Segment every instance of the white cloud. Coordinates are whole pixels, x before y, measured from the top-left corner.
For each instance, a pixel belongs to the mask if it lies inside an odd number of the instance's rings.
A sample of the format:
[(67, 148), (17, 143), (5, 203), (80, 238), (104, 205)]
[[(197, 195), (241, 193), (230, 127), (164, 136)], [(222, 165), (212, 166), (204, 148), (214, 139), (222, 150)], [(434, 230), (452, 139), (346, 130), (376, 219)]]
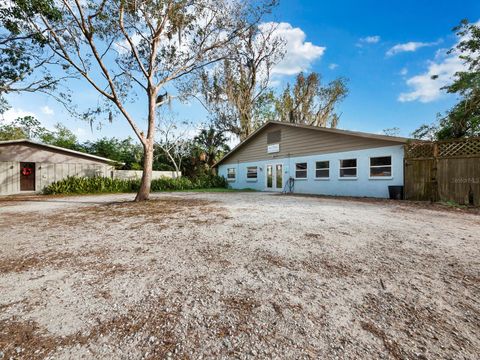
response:
[(284, 39), (286, 52), (284, 57), (272, 70), (272, 75), (294, 75), (302, 71), (309, 69), (314, 62), (321, 58), (327, 47), (317, 46), (310, 42), (305, 42), (306, 34), (301, 28), (295, 28), (289, 23), (282, 22), (277, 24), (273, 23), (266, 23), (261, 26), (269, 26), (276, 25), (275, 35)]
[[(131, 49), (129, 42), (125, 38), (121, 38), (123, 39), (119, 41), (114, 43), (114, 47), (117, 52), (122, 55), (129, 53)], [(140, 42), (142, 39), (142, 35), (138, 33), (133, 33), (135, 34), (131, 35), (131, 40), (134, 45), (134, 46), (138, 46)]]
[(84, 141), (94, 140), (94, 138), (95, 138), (93, 133), (90, 129), (86, 130), (85, 128), (78, 127), (72, 130), (72, 131), (76, 136), (80, 142), (86, 142)]
[[(423, 74), (417, 75), (410, 78), (406, 81), (407, 85), (414, 89), (411, 92), (401, 93), (398, 99), (401, 102), (419, 101), (425, 103), (433, 101), (438, 99), (442, 96), (442, 92), (441, 88), (451, 83), (453, 77), (455, 73), (464, 69), (465, 67), (462, 60), (456, 55), (446, 57), (440, 62), (429, 61), (428, 71)], [(437, 78), (432, 79), (433, 75)]]
[(400, 75), (404, 76), (408, 74), (408, 69), (405, 67), (401, 69), (399, 73)]
[(382, 38), (378, 35), (373, 35), (375, 36), (367, 36), (359, 39), (356, 45), (358, 47), (363, 47), (364, 44), (374, 44), (378, 43), (381, 39)]
[[(429, 61), (427, 70), (424, 74), (417, 75), (407, 79), (406, 84), (413, 89), (409, 92), (401, 93), (398, 98), (399, 102), (419, 101), (425, 103), (437, 100), (446, 94), (440, 88), (452, 83), (455, 73), (466, 70), (466, 66), (463, 61), (459, 56), (460, 54), (455, 50), (451, 54), (447, 54), (448, 49), (441, 49), (436, 52), (434, 61)], [(469, 36), (459, 38), (454, 47), (461, 41), (467, 40)], [(480, 20), (474, 24), (480, 25)]]
[(330, 63), (332, 64), (329, 64), (328, 68), (331, 70), (332, 70), (336, 69), (339, 65), (334, 63)]
[(438, 40), (440, 41), (432, 42), (409, 42), (401, 44), (397, 44), (392, 47), (386, 52), (386, 56), (391, 56), (404, 52), (414, 52), (419, 49), (425, 47), (433, 46), (437, 45), (442, 41)]
[(376, 35), (374, 36), (368, 36), (364, 38), (363, 38), (359, 40), (368, 43), (378, 43), (380, 40), (380, 36)]
[(54, 110), (50, 108), (50, 107), (46, 105), (41, 108), (42, 113), (46, 115), (52, 115), (54, 114)]
[(36, 117), (37, 119), (37, 115), (35, 113), (18, 108), (11, 108), (3, 113), (2, 118), (2, 123), (6, 124), (10, 124), (11, 123), (16, 119), (20, 117), (31, 116)]

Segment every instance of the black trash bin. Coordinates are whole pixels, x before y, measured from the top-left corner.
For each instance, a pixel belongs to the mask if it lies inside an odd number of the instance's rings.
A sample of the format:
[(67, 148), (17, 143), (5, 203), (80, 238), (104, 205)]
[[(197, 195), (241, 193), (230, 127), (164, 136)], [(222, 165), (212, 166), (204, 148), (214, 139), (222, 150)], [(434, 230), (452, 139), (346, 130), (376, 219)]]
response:
[(403, 191), (404, 187), (402, 186), (388, 186), (389, 192), (389, 198), (393, 200), (403, 200)]

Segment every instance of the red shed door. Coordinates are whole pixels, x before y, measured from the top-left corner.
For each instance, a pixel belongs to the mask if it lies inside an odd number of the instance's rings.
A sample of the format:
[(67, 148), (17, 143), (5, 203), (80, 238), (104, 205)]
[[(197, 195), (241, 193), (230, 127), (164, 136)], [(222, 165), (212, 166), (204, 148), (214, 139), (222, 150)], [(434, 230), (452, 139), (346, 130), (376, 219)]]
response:
[(35, 163), (27, 163), (21, 162), (20, 165), (20, 190), (23, 191), (34, 191), (35, 189)]

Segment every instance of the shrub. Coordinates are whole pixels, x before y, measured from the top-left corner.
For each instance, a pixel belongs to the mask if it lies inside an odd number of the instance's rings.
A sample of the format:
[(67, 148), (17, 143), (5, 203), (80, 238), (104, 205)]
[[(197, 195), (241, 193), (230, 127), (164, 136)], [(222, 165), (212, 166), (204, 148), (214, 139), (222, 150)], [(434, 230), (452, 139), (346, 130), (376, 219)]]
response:
[[(130, 180), (114, 179), (107, 177), (67, 177), (65, 179), (55, 182), (44, 188), (43, 194), (73, 194), (106, 193), (122, 193), (137, 192), (140, 187), (140, 179)], [(152, 180), (151, 187), (152, 192), (201, 189), (212, 188), (227, 188), (227, 183), (223, 177), (213, 176), (206, 176), (193, 180), (183, 177), (173, 179), (169, 178), (163, 178)]]
[(228, 183), (226, 179), (224, 177), (212, 175), (204, 175), (197, 177), (195, 181), (197, 185), (197, 188), (228, 188)]
[(67, 177), (65, 179), (55, 182), (44, 188), (43, 193), (46, 194), (77, 194), (100, 193), (109, 193), (132, 192), (137, 192), (141, 183), (137, 180), (128, 180), (114, 179), (106, 177)]

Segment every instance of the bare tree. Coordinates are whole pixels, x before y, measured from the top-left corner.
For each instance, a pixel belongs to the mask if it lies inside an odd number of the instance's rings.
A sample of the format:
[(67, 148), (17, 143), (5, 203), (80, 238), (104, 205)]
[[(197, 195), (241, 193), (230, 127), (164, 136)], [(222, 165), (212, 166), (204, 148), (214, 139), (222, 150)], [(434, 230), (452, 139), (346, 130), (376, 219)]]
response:
[[(159, 96), (169, 84), (195, 71), (227, 57), (230, 52), (233, 41), (259, 22), (263, 14), (271, 8), (273, 1), (267, 1), (254, 4), (239, 0), (150, 0), (136, 1), (114, 0), (60, 0), (56, 2), (61, 16), (51, 19), (40, 13), (29, 14), (25, 5), (29, 0), (13, 0), (19, 10), (23, 12), (30, 30), (42, 35), (51, 53), (65, 67), (85, 80), (106, 101), (100, 106), (89, 110), (88, 115), (97, 115), (103, 112), (109, 113), (109, 119), (113, 118), (112, 113), (117, 113), (125, 118), (142, 144), (144, 151), (144, 168), (141, 185), (135, 200), (145, 200), (149, 197), (153, 160), (153, 153), (158, 106), (165, 101), (165, 97)], [(143, 116), (133, 115), (130, 105), (136, 95), (145, 105)], [(141, 122), (146, 122), (146, 129), (142, 129)]]
[(189, 154), (189, 152), (191, 141), (189, 141), (188, 137), (191, 127), (187, 122), (180, 123), (172, 117), (167, 120), (163, 121), (161, 126), (157, 127), (158, 133), (156, 144), (165, 154), (172, 163), (175, 169), (176, 176), (177, 178), (181, 176), (181, 168), (183, 159)]
[(200, 72), (198, 79), (200, 84), (197, 97), (211, 115), (217, 127), (239, 136), (241, 140), (245, 139), (271, 115), (273, 116), (273, 92), (269, 89), (270, 76), (273, 66), (284, 56), (284, 40), (276, 34), (276, 23), (265, 23), (250, 29), (235, 40), (234, 50), (230, 56), (212, 70)]
[(323, 127), (329, 126), (333, 128), (337, 127), (339, 119), (339, 115), (335, 112), (335, 106), (347, 96), (348, 91), (345, 79), (339, 78), (331, 82), (326, 86), (321, 86), (320, 76), (316, 73), (312, 73), (305, 77), (301, 72), (297, 77), (293, 89), (288, 84), (281, 95), (276, 101), (275, 109), (278, 117), (281, 121)]

